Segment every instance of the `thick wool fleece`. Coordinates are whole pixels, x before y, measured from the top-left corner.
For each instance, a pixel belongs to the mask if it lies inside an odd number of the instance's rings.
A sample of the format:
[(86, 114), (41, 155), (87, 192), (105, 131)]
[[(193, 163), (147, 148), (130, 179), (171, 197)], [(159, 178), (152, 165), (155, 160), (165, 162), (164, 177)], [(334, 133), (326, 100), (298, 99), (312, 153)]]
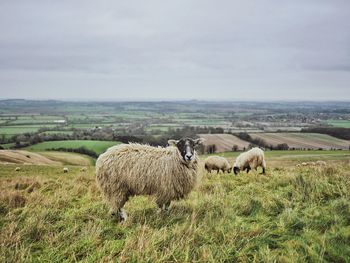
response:
[(96, 180), (106, 200), (113, 211), (122, 208), (129, 196), (138, 195), (154, 195), (159, 206), (170, 203), (170, 201), (180, 199), (186, 197), (195, 186), (197, 182), (198, 159), (196, 154), (192, 162), (186, 163), (181, 156), (177, 148), (172, 146), (165, 148), (160, 148), (137, 144), (122, 144), (110, 148), (98, 158), (96, 164)]
[(265, 161), (264, 152), (260, 149), (256, 147), (248, 151), (240, 154), (236, 159), (234, 165), (234, 167), (238, 167), (240, 170), (244, 170), (248, 166), (252, 169), (257, 169), (258, 166), (262, 167), (266, 169), (266, 163)]
[(205, 159), (205, 169), (209, 172), (211, 172), (213, 170), (219, 171), (221, 170), (224, 172), (229, 172), (231, 167), (230, 166), (230, 165), (226, 158), (218, 156), (210, 156)]

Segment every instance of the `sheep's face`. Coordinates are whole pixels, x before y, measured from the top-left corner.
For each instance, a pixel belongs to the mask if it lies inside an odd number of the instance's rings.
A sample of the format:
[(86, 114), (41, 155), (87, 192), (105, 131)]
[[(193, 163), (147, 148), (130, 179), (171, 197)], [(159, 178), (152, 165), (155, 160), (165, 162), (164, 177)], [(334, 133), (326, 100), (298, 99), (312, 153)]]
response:
[(236, 175), (240, 172), (240, 168), (236, 166), (233, 168), (233, 170), (235, 175)]
[(196, 140), (189, 138), (183, 138), (179, 140), (170, 140), (168, 141), (169, 145), (171, 145), (176, 146), (180, 153), (182, 157), (185, 162), (190, 162), (194, 160), (195, 158), (195, 153), (196, 155), (195, 149), (194, 149), (196, 145), (200, 144), (204, 141), (201, 139), (194, 139)]

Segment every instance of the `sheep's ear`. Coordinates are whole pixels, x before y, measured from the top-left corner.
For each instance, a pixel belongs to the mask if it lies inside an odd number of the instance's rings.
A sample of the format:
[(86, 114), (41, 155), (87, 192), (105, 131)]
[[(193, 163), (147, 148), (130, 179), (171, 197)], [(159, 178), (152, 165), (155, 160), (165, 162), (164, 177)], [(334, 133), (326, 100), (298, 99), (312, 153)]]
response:
[(205, 140), (204, 138), (199, 138), (194, 140), (195, 145), (203, 144)]
[(170, 139), (172, 140), (168, 140), (168, 145), (171, 146), (177, 146), (175, 145), (179, 142), (176, 140)]

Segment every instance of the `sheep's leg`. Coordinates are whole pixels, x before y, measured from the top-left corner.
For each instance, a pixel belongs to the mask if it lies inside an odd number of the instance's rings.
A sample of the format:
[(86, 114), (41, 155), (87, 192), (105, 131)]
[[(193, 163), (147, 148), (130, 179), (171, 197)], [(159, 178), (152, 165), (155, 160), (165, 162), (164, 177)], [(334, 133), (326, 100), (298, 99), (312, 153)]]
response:
[(110, 213), (112, 217), (117, 219), (119, 221), (124, 221), (127, 219), (127, 215), (123, 208), (124, 205), (128, 199), (128, 195), (124, 194), (125, 195), (118, 195), (117, 198), (115, 197), (111, 199), (109, 199), (110, 207)]
[(262, 169), (262, 174), (265, 174), (266, 167), (266, 163), (264, 159), (262, 163), (262, 167), (263, 171)]
[(156, 201), (157, 205), (161, 211), (169, 211), (169, 206), (170, 208), (171, 201), (166, 201), (166, 202), (159, 200)]
[(251, 168), (252, 167), (248, 166), (247, 165), (246, 170), (248, 174), (249, 172), (251, 169)]

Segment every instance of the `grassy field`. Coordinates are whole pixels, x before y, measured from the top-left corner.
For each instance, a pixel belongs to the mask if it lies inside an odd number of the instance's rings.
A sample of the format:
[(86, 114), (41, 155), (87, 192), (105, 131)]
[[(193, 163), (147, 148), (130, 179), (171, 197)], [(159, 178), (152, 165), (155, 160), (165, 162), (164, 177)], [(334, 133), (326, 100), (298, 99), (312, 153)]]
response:
[(106, 141), (84, 140), (68, 140), (66, 141), (51, 141), (39, 143), (25, 148), (26, 150), (35, 151), (44, 151), (52, 149), (63, 148), (76, 148), (85, 147), (86, 149), (94, 151), (98, 155), (102, 153), (108, 148), (114, 145), (116, 145), (120, 143), (116, 141)]
[(24, 125), (8, 126), (4, 126), (0, 127), (0, 134), (10, 135), (14, 135), (24, 133), (36, 132), (37, 131), (41, 128), (47, 127), (45, 128), (52, 128), (57, 126), (53, 124), (44, 124), (42, 125)]
[[(348, 152), (322, 152), (310, 151), (309, 154), (326, 156), (328, 166), (300, 168), (285, 165), (291, 156), (292, 152), (267, 152), (269, 166), (265, 177), (255, 173), (235, 175), (229, 174), (210, 175), (201, 171), (202, 180), (198, 187), (187, 199), (173, 203), (169, 212), (159, 212), (151, 198), (141, 197), (134, 197), (125, 205), (129, 215), (129, 220), (122, 224), (117, 224), (110, 219), (94, 180), (94, 169), (91, 165), (86, 172), (80, 172), (79, 166), (69, 166), (69, 174), (63, 174), (61, 168), (46, 166), (23, 166), (20, 172), (14, 172), (14, 165), (0, 165), (0, 262), (108, 262), (112, 261), (117, 262), (347, 262), (350, 258), (350, 181)], [(341, 153), (348, 155), (340, 159)]]
[(0, 144), (1, 147), (5, 149), (8, 149), (16, 145), (14, 144), (16, 143), (9, 143), (5, 144)]
[(350, 128), (350, 120), (329, 120), (328, 119), (327, 124), (337, 127), (348, 128)]

